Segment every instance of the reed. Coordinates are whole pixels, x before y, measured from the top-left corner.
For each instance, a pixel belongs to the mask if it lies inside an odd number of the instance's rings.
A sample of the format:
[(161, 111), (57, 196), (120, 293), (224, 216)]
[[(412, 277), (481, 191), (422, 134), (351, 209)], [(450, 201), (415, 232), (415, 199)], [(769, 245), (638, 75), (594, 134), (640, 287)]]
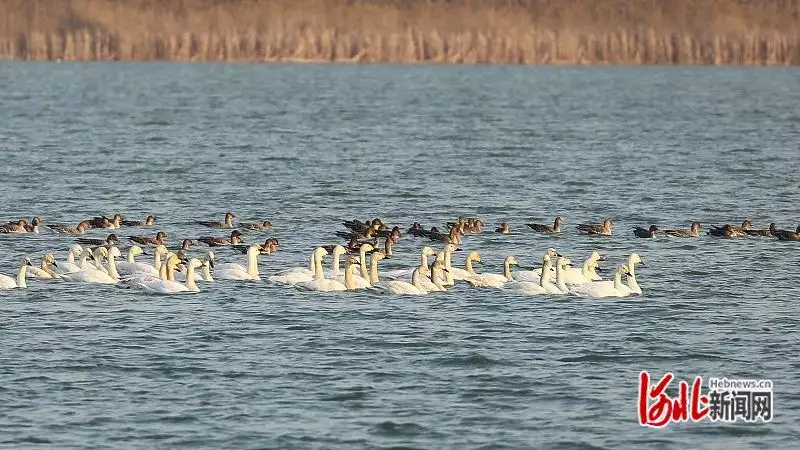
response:
[(163, 60), (186, 61), (304, 61), (484, 64), (579, 64), (800, 65), (800, 0), (348, 0), (0, 0), (0, 59), (43, 60)]

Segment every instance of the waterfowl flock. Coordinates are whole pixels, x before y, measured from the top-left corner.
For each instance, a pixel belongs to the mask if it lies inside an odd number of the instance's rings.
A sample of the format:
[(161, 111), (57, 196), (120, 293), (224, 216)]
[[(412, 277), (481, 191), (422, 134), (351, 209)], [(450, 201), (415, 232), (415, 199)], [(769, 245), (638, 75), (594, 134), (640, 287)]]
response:
[[(365, 290), (380, 294), (403, 295), (423, 295), (447, 291), (460, 282), (474, 289), (493, 289), (523, 295), (599, 297), (624, 297), (643, 294), (636, 278), (636, 265), (645, 265), (640, 255), (633, 251), (608, 279), (603, 279), (600, 264), (606, 259), (595, 250), (585, 257), (564, 255), (549, 247), (534, 266), (522, 266), (514, 254), (504, 257), (502, 274), (475, 270), (483, 262), (480, 251), (463, 248), (467, 236), (484, 232), (484, 223), (481, 219), (462, 217), (439, 228), (434, 226), (427, 229), (417, 221), (403, 233), (398, 226), (389, 227), (380, 219), (343, 221), (344, 230), (333, 232), (345, 242), (319, 245), (310, 251), (308, 264), (282, 270), (262, 277), (258, 258), (278, 252), (279, 240), (271, 236), (262, 243), (245, 243), (250, 234), (272, 230), (273, 224), (268, 220), (236, 224), (236, 214), (228, 211), (222, 221), (195, 221), (196, 225), (213, 229), (231, 230), (228, 235), (181, 237), (179, 247), (169, 250), (167, 233), (124, 233), (117, 231), (101, 238), (83, 236), (91, 229), (153, 228), (157, 218), (150, 214), (143, 220), (126, 220), (120, 213), (109, 217), (102, 215), (78, 222), (74, 227), (60, 223), (44, 224), (38, 216), (29, 222), (19, 219), (0, 225), (0, 232), (7, 234), (50, 233), (76, 235), (63, 260), (58, 262), (53, 251), (41, 256), (41, 265), (34, 265), (29, 257), (21, 261), (18, 271), (11, 275), (0, 275), (0, 290), (26, 288), (29, 279), (114, 285), (121, 288), (164, 294), (199, 292), (201, 284), (219, 280), (264, 282), (302, 290), (324, 292)], [(753, 236), (800, 242), (800, 226), (794, 231), (778, 229), (775, 223), (764, 229), (755, 229), (748, 219), (739, 226), (711, 226), (707, 235), (724, 238)], [(425, 241), (419, 246), (419, 265), (381, 271), (381, 262), (392, 257), (403, 234)], [(634, 227), (633, 236), (652, 239), (660, 235), (679, 238), (699, 238), (702, 225), (695, 221), (688, 229), (662, 229), (655, 225)], [(613, 236), (613, 221), (608, 217), (601, 222), (578, 224), (575, 229), (585, 235)], [(550, 224), (526, 223), (529, 233), (563, 233), (564, 217), (559, 216)], [(245, 254), (246, 261), (219, 263), (216, 257), (224, 250), (236, 261)], [(504, 221), (494, 232), (510, 235), (510, 225)], [(206, 244), (202, 254), (188, 255), (197, 244)], [(460, 267), (452, 262), (456, 254), (466, 254)], [(326, 258), (331, 268), (325, 269)]]

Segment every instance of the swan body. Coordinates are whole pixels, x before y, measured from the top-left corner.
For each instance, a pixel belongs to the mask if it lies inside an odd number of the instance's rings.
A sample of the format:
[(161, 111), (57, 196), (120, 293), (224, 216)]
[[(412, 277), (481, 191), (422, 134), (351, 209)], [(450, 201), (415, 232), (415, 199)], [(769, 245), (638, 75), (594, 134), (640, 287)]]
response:
[[(141, 247), (134, 245), (129, 250), (126, 261), (122, 261), (117, 264), (118, 273), (123, 276), (142, 275), (148, 275), (154, 277), (159, 277), (159, 272), (155, 265), (151, 265), (146, 263), (136, 262), (134, 257), (144, 253)], [(162, 245), (156, 248), (156, 254), (162, 253), (166, 253), (166, 247)]]
[(17, 274), (16, 279), (6, 275), (0, 274), (0, 290), (7, 290), (19, 288), (27, 288), (26, 278), (27, 272), (27, 267), (31, 266), (30, 259), (25, 259), (21, 265)]
[(314, 276), (316, 249), (311, 256), (309, 264), (307, 267), (296, 267), (280, 271), (267, 278), (270, 282), (277, 284), (292, 285), (296, 285), (297, 283), (311, 281)]
[[(116, 284), (119, 280), (119, 275), (116, 270), (115, 258), (121, 255), (117, 247), (111, 247), (111, 250), (108, 250), (104, 247), (99, 247), (97, 251), (97, 267), (91, 267), (72, 273), (62, 275), (62, 277), (70, 281), (98, 284)], [(100, 262), (104, 257), (108, 259), (108, 270), (101, 270), (102, 266)]]
[[(522, 281), (535, 283), (539, 284), (541, 280), (542, 268), (531, 270), (522, 270), (514, 272), (514, 281)], [(549, 248), (545, 253), (546, 258), (552, 258), (556, 257), (561, 256), (554, 248)], [(543, 259), (544, 262), (544, 256)]]
[[(186, 284), (167, 279), (161, 279), (154, 281), (140, 282), (139, 286), (148, 291), (160, 294), (171, 294), (183, 292), (200, 292), (195, 282), (194, 275), (194, 270), (203, 264), (196, 258), (192, 258), (188, 264), (186, 276)], [(171, 255), (160, 271), (160, 275), (177, 266), (179, 260), (176, 255)]]
[(420, 282), (421, 277), (422, 277), (420, 268), (415, 268), (412, 273), (412, 280), (410, 283), (402, 280), (389, 280), (373, 284), (371, 288), (372, 289), (383, 293), (401, 295), (424, 295), (428, 293), (421, 287)]
[(240, 270), (243, 268), (232, 268), (217, 270), (214, 273), (215, 277), (219, 279), (230, 280), (240, 280), (261, 281), (258, 266), (258, 257), (260, 254), (260, 248), (258, 244), (254, 244), (249, 247), (247, 255), (248, 259), (248, 265), (247, 270)]
[[(323, 248), (319, 247), (314, 251), (315, 261), (315, 274), (312, 280), (298, 283), (294, 286), (304, 290), (327, 292), (348, 290), (345, 284), (337, 280), (331, 279), (325, 279), (322, 267), (322, 258), (329, 253)], [(346, 270), (346, 277), (350, 272)]]
[(629, 290), (626, 290), (621, 281), (621, 274), (628, 274), (628, 266), (622, 265), (615, 273), (614, 280), (599, 281), (573, 287), (570, 293), (581, 296), (596, 297), (624, 297), (630, 294)]
[(43, 256), (41, 267), (27, 266), (27, 277), (39, 279), (56, 279), (60, 278), (59, 274), (53, 269), (48, 266), (51, 264), (57, 269), (58, 265), (53, 254), (47, 254)]
[(75, 258), (80, 256), (83, 252), (82, 246), (78, 244), (73, 244), (70, 248), (67, 255), (67, 260), (63, 262), (57, 267), (56, 271), (59, 275), (72, 272), (76, 272), (82, 269), (76, 262), (75, 264)]
[(414, 267), (407, 269), (401, 269), (384, 272), (383, 276), (388, 279), (412, 279), (414, 270), (419, 267), (422, 276), (428, 276), (430, 273), (428, 260), (427, 258), (435, 254), (432, 248), (428, 246), (424, 246), (420, 251), (420, 264), (418, 267)]
[(474, 287), (500, 287), (511, 281), (515, 281), (511, 274), (510, 266), (514, 265), (518, 265), (518, 263), (514, 256), (508, 256), (504, 262), (504, 273), (502, 274), (483, 273), (477, 274), (465, 280), (469, 284)]

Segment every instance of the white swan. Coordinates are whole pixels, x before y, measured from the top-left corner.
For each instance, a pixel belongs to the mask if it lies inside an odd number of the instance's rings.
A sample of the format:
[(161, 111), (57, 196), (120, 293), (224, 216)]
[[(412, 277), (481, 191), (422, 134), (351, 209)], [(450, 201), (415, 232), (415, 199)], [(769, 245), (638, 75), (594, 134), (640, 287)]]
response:
[(615, 273), (613, 281), (610, 280), (594, 282), (576, 286), (571, 289), (570, 293), (575, 295), (593, 297), (624, 297), (630, 294), (621, 281), (621, 275), (629, 273), (629, 269), (626, 265), (622, 265)]
[(424, 295), (428, 293), (421, 287), (420, 282), (422, 276), (420, 268), (415, 268), (412, 273), (412, 279), (411, 283), (401, 280), (376, 281), (370, 288), (372, 290), (383, 293), (401, 295)]
[(516, 280), (510, 281), (502, 286), (505, 289), (511, 290), (515, 292), (530, 295), (546, 295), (551, 292), (548, 288), (552, 264), (549, 253), (548, 251), (543, 257), (542, 262), (542, 266), (539, 270), (546, 274), (544, 277), (540, 277), (538, 281), (522, 281)]
[[(214, 258), (215, 256), (212, 250), (209, 250), (204, 258), (200, 259), (201, 267), (194, 272), (195, 281), (213, 282), (214, 280), (211, 273), (211, 269), (214, 268)], [(183, 264), (179, 265), (182, 271), (175, 273), (175, 280), (183, 282), (186, 281), (186, 275), (188, 271), (188, 267)]]
[[(194, 270), (203, 264), (196, 258), (192, 258), (189, 262), (187, 269), (185, 284), (176, 281), (160, 279), (152, 281), (140, 282), (139, 286), (148, 291), (161, 294), (170, 294), (182, 292), (198, 292), (200, 291), (196, 284), (194, 277)], [(168, 277), (169, 270), (174, 269), (177, 265), (180, 259), (175, 255), (170, 255), (166, 262), (162, 266), (160, 275), (164, 275)]]
[[(159, 276), (159, 270), (153, 265), (134, 261), (136, 256), (144, 254), (144, 251), (138, 246), (134, 245), (129, 250), (127, 256), (127, 261), (122, 261), (117, 264), (117, 270), (121, 276), (144, 275), (155, 277)], [(158, 257), (159, 268), (160, 266), (160, 257), (159, 253), (167, 253), (166, 247), (161, 246), (155, 250)]]
[(445, 255), (444, 251), (436, 254), (435, 262), (431, 265), (430, 276), (428, 277), (420, 277), (420, 283), (421, 287), (428, 292), (442, 292), (446, 291), (442, 283)]
[(471, 251), (467, 256), (465, 262), (465, 269), (463, 269), (449, 265), (447, 267), (450, 272), (455, 280), (464, 280), (471, 277), (477, 275), (473, 267), (473, 263), (483, 264), (481, 260), (480, 254), (476, 251)]
[[(370, 275), (366, 263), (366, 257), (367, 253), (373, 251), (374, 247), (370, 244), (365, 244), (360, 245), (359, 252), (359, 265), (360, 269), (359, 273), (353, 276), (353, 282), (357, 289), (363, 289), (370, 286)], [(337, 278), (337, 280), (341, 282), (343, 281), (343, 277)]]
[(308, 267), (296, 267), (279, 271), (268, 277), (267, 279), (270, 283), (289, 285), (294, 285), (300, 282), (305, 282), (310, 281), (314, 278), (314, 273), (316, 257), (316, 248), (311, 255), (309, 265)]
[(464, 280), (474, 287), (500, 287), (510, 281), (514, 281), (510, 268), (513, 265), (518, 265), (517, 259), (513, 256), (507, 256), (504, 261), (504, 270), (503, 274), (479, 273)]
[[(569, 259), (562, 256), (557, 259), (555, 267), (556, 277), (556, 284), (550, 283), (551, 272), (549, 269), (546, 275), (542, 276), (540, 284), (549, 294), (560, 295), (569, 293), (569, 290), (566, 285), (564, 279), (564, 274), (567, 268), (570, 263)], [(545, 256), (549, 266), (550, 260), (550, 256)]]
[(95, 253), (96, 261), (96, 266), (103, 267), (101, 262), (104, 257), (108, 260), (108, 270), (101, 270), (96, 267), (91, 267), (75, 272), (67, 274), (63, 274), (62, 278), (70, 281), (101, 284), (115, 284), (120, 280), (116, 268), (115, 258), (122, 255), (117, 247), (111, 247), (110, 251), (103, 247), (99, 247)]
[(326, 270), (325, 273), (325, 277), (333, 279), (339, 279), (339, 277), (345, 275), (340, 272), (340, 257), (346, 254), (347, 250), (342, 245), (337, 245), (332, 249), (331, 255), (332, 269)]
[(452, 267), (452, 253), (456, 250), (456, 246), (453, 244), (446, 244), (444, 252), (444, 265), (443, 269), (444, 273), (444, 277), (441, 283), (443, 287), (449, 287), (454, 286), (455, 282), (455, 278), (453, 274)]
[(79, 244), (75, 244), (70, 247), (68, 252), (66, 261), (61, 263), (56, 270), (57, 273), (61, 274), (79, 271), (82, 268), (77, 264), (75, 262), (75, 258), (80, 257), (83, 253), (83, 248)]
[(57, 272), (48, 266), (51, 264), (58, 269), (58, 265), (53, 254), (45, 254), (42, 258), (42, 262), (41, 267), (27, 266), (27, 277), (39, 279), (56, 279), (60, 278)]
[(8, 290), (18, 288), (27, 288), (26, 277), (27, 271), (27, 267), (32, 265), (31, 264), (30, 260), (26, 258), (22, 263), (17, 274), (16, 279), (6, 275), (0, 274), (0, 290)]
[(635, 265), (641, 263), (642, 265), (646, 265), (641, 259), (640, 255), (636, 253), (632, 253), (629, 257), (627, 266), (628, 270), (627, 275), (627, 285), (624, 287), (628, 289), (630, 294), (642, 295), (642, 290), (638, 284), (635, 277)]
[(244, 267), (235, 267), (220, 269), (215, 269), (214, 275), (217, 279), (230, 280), (243, 280), (260, 281), (261, 279), (258, 266), (258, 258), (260, 254), (260, 246), (257, 244), (253, 244), (248, 249), (247, 253), (248, 261), (248, 265), (246, 270), (242, 270)]
[(422, 276), (429, 276), (430, 272), (429, 266), (428, 257), (435, 254), (434, 250), (428, 246), (424, 246), (420, 251), (420, 264), (419, 266), (406, 269), (402, 269), (387, 271), (383, 273), (383, 277), (389, 279), (412, 279), (413, 273), (418, 267)]
[[(348, 290), (345, 284), (337, 280), (331, 279), (326, 279), (322, 267), (322, 257), (329, 254), (326, 249), (320, 247), (315, 250), (315, 275), (313, 279), (309, 281), (302, 282), (295, 284), (296, 287), (305, 290), (327, 292)], [(351, 278), (352, 276), (348, 267), (345, 272), (345, 278)]]
[[(542, 268), (531, 270), (524, 270), (516, 271), (513, 278), (517, 281), (524, 281), (538, 283), (540, 282), (542, 272)], [(544, 255), (550, 258), (560, 257), (561, 255), (553, 248), (549, 248)]]

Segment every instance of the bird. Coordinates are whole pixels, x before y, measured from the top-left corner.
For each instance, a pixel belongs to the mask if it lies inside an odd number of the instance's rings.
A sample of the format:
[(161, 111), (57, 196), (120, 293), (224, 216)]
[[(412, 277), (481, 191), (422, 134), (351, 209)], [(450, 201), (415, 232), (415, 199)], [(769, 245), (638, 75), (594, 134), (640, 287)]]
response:
[(592, 235), (604, 235), (608, 236), (612, 235), (612, 221), (610, 218), (606, 218), (601, 224), (596, 224), (592, 223), (586, 224), (580, 224), (576, 226), (577, 229), (587, 234)]
[(78, 235), (83, 235), (89, 227), (89, 221), (84, 220), (78, 223), (76, 227), (72, 227), (65, 225), (59, 224), (47, 225), (47, 227), (54, 231), (58, 233)]
[(563, 216), (559, 216), (555, 218), (552, 226), (543, 224), (530, 223), (526, 225), (536, 232), (549, 233), (561, 233), (561, 226), (563, 223)]
[(89, 224), (91, 228), (100, 228), (115, 229), (119, 228), (122, 221), (125, 218), (119, 214), (115, 214), (112, 219), (110, 219), (103, 215), (88, 220)]
[(768, 229), (762, 229), (756, 230), (748, 229), (744, 230), (747, 235), (752, 236), (773, 236), (776, 231), (778, 231), (774, 222), (769, 225)]
[(165, 243), (166, 233), (162, 231), (157, 232), (155, 237), (145, 236), (129, 236), (128, 239), (133, 242), (143, 245), (151, 245), (155, 246), (162, 245), (166, 245)]
[(636, 237), (643, 238), (654, 238), (659, 230), (656, 225), (652, 225), (647, 229), (638, 226), (634, 227), (634, 231), (633, 232)]
[(144, 221), (130, 220), (122, 220), (120, 225), (136, 227), (147, 226), (151, 226), (155, 224), (156, 220), (156, 216), (152, 215), (148, 215)]
[(27, 221), (23, 219), (18, 220), (20, 221), (14, 222), (9, 222), (1, 226), (0, 227), (0, 233), (26, 233), (28, 232), (27, 228), (29, 225)]
[(785, 241), (800, 241), (800, 225), (794, 232), (786, 230), (776, 230), (773, 234), (778, 240)]
[(663, 230), (663, 233), (668, 236), (677, 237), (699, 237), (699, 231), (703, 226), (698, 222), (693, 222), (690, 229), (671, 229)]
[(726, 224), (722, 227), (717, 227), (712, 225), (712, 227), (707, 233), (708, 235), (727, 238), (731, 238), (745, 235), (745, 231), (738, 231), (728, 224)]
[(214, 237), (202, 237), (195, 239), (198, 241), (204, 243), (209, 246), (227, 246), (240, 244), (244, 243), (242, 238), (243, 234), (237, 230), (233, 230), (231, 233), (230, 238)]
[(120, 241), (119, 240), (115, 233), (110, 233), (105, 239), (85, 238), (78, 238), (77, 241), (79, 244), (93, 246), (108, 246)]
[(495, 232), (498, 232), (504, 234), (509, 234), (510, 232), (510, 228), (508, 224), (509, 223), (504, 222), (502, 223), (501, 223), (499, 227), (495, 229)]
[[(265, 255), (271, 254), (276, 252), (279, 246), (279, 242), (277, 238), (269, 238), (265, 240), (264, 244), (259, 246), (259, 250), (260, 254)], [(250, 246), (251, 245), (241, 244), (231, 246), (235, 249), (239, 251), (243, 254), (247, 254)]]
[(233, 219), (237, 216), (231, 212), (226, 212), (224, 222), (214, 221), (196, 221), (196, 223), (207, 227), (214, 228), (221, 228), (226, 229), (234, 228), (233, 223)]
[(251, 230), (261, 231), (270, 229), (274, 225), (272, 225), (271, 221), (267, 220), (260, 223), (239, 223), (239, 227), (244, 229)]

